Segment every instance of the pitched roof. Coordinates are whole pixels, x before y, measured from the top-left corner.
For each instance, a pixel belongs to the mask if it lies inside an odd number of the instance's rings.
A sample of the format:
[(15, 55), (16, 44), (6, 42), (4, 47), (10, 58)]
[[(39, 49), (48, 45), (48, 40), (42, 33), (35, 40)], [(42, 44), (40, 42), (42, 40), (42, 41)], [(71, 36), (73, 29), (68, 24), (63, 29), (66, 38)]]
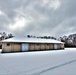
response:
[(35, 38), (25, 38), (27, 37), (18, 38), (20, 37), (16, 38), (18, 37), (14, 37), (9, 39), (3, 40), (0, 42), (25, 42), (32, 43), (30, 42), (35, 43), (62, 43), (62, 42), (55, 40), (51, 39), (47, 39)]

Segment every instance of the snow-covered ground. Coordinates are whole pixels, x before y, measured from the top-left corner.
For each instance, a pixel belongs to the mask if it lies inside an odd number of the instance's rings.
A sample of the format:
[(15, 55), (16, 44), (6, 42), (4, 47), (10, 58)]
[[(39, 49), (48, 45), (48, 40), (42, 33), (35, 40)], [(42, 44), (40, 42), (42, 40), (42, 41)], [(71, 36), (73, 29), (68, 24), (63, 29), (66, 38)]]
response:
[(4, 54), (0, 53), (0, 75), (58, 75), (56, 74), (61, 75), (68, 75), (66, 74), (71, 75), (76, 75), (76, 48), (66, 48), (65, 50), (49, 51), (44, 51), (30, 52), (14, 53), (6, 53)]

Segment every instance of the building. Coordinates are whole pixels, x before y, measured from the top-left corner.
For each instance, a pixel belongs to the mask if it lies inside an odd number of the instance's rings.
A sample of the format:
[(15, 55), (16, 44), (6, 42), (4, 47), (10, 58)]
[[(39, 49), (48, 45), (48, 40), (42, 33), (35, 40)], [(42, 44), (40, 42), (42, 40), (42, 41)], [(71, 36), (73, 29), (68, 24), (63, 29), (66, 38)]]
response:
[(51, 39), (47, 39), (33, 38), (24, 38), (26, 37), (22, 38), (18, 38), (15, 37), (1, 41), (2, 45), (2, 53), (6, 53), (10, 52), (8, 53), (15, 52), (21, 52), (34, 51), (38, 51), (51, 50), (55, 50), (64, 49), (64, 43), (61, 42), (56, 40)]
[(76, 37), (74, 37), (73, 40), (73, 45), (76, 46)]

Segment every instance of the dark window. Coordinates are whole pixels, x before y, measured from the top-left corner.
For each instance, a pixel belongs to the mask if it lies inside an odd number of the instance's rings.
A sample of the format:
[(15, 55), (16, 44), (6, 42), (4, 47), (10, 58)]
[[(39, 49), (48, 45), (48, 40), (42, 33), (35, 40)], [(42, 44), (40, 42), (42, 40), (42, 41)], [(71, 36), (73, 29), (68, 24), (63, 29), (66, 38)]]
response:
[(49, 45), (48, 43), (47, 45)]
[(39, 44), (36, 45), (39, 46)]
[(7, 46), (10, 46), (10, 43), (7, 43)]

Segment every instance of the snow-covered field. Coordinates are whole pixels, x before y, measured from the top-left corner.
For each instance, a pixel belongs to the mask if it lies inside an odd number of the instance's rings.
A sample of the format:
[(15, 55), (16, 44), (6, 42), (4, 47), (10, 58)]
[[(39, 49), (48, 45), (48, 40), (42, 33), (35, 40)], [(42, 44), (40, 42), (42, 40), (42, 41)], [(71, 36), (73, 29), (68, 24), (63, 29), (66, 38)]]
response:
[(30, 52), (14, 53), (6, 53), (4, 54), (0, 53), (0, 75), (58, 75), (56, 74), (61, 75), (68, 75), (66, 74), (71, 75), (76, 75), (76, 48), (66, 48), (65, 50), (49, 51), (44, 51)]

